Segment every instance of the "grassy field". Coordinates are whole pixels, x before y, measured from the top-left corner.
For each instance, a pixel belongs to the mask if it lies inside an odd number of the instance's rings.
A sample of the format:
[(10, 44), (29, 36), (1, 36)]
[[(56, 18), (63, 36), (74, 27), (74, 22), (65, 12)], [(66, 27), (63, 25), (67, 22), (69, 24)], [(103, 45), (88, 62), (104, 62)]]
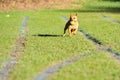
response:
[[(81, 30), (82, 28), (85, 32), (86, 31), (93, 36), (102, 42), (103, 44), (104, 45), (110, 48), (112, 48), (118, 52), (120, 52), (120, 48), (119, 43), (120, 45), (119, 37), (116, 36), (120, 35), (119, 30), (120, 32), (120, 25), (118, 24), (113, 23), (105, 20), (106, 19), (101, 18), (100, 14), (105, 14), (106, 16), (106, 13), (83, 13), (82, 16), (83, 14), (81, 21)], [(90, 15), (85, 15), (88, 14)], [(83, 18), (86, 17), (87, 17), (87, 18)], [(91, 18), (88, 17), (93, 17)], [(118, 16), (119, 18), (119, 15)]]
[[(88, 10), (90, 7), (91, 11), (95, 11), (94, 12), (93, 14), (89, 13), (91, 14), (88, 13), (84, 14), (83, 12), (82, 16), (83, 14), (81, 21), (80, 19), (81, 23), (81, 26), (82, 24), (81, 28), (86, 31), (93, 36), (99, 40), (103, 42), (102, 43), (106, 46), (114, 49), (115, 51), (120, 52), (120, 45), (119, 47), (120, 42), (118, 37), (116, 36), (120, 35), (119, 30), (120, 32), (120, 24), (116, 24), (112, 22), (110, 22), (102, 18), (101, 19), (101, 15), (104, 15), (110, 18), (113, 18), (115, 20), (120, 21), (119, 9), (120, 7), (120, 2), (114, 2), (104, 1), (100, 2), (96, 1), (92, 1), (94, 2), (88, 3), (86, 6)], [(88, 14), (90, 15), (85, 15)], [(85, 17), (87, 18), (84, 18)], [(84, 24), (85, 23), (87, 24)], [(98, 34), (99, 33), (101, 34)]]
[[(12, 50), (12, 46), (14, 46), (15, 41), (18, 36), (19, 32), (19, 28), (24, 17), (25, 16), (29, 16), (29, 20), (27, 26), (27, 34), (28, 34), (27, 38), (25, 51), (21, 56), (13, 71), (9, 76), (9, 80), (32, 80), (38, 73), (51, 66), (58, 64), (58, 63), (67, 59), (75, 55), (87, 53), (85, 52), (92, 52), (92, 51), (97, 49), (96, 45), (89, 41), (85, 36), (80, 33), (74, 36), (70, 37), (68, 35), (64, 37), (62, 37), (65, 22), (62, 18), (62, 16), (65, 16), (69, 18), (69, 16), (70, 12), (74, 12), (74, 11), (78, 12), (78, 18), (80, 26), (78, 27), (80, 28), (86, 32), (87, 32), (102, 42), (105, 46), (109, 47), (118, 52), (120, 52), (120, 47), (119, 45), (120, 43), (118, 35), (120, 35), (120, 25), (105, 20), (105, 19), (101, 18), (101, 14), (103, 14), (109, 17), (119, 21), (119, 16), (120, 18), (119, 12), (111, 10), (100, 10), (90, 9), (96, 6), (101, 6), (103, 5), (109, 7), (111, 6), (112, 8), (117, 6), (119, 9), (118, 1), (116, 6), (115, 4), (117, 3), (111, 2), (103, 2), (99, 3), (95, 1), (95, 2), (87, 4), (84, 4), (87, 6), (80, 10), (79, 9), (75, 9), (69, 10), (70, 9), (62, 10), (48, 10), (28, 11), (18, 12), (20, 11), (10, 12), (4, 12), (0, 13), (0, 64), (2, 67), (2, 63), (10, 57), (9, 54)], [(101, 51), (99, 52), (95, 52), (91, 55), (80, 59), (74, 63), (69, 64), (71, 65), (66, 66), (57, 72), (52, 76), (48, 79), (51, 80), (89, 80), (120, 80), (120, 75), (119, 77), (120, 72), (119, 68), (120, 66), (118, 61), (113, 58), (105, 51)], [(96, 5), (92, 6), (93, 3), (97, 3)], [(10, 15), (9, 17), (6, 15)]]
[(49, 80), (89, 80), (87, 79), (92, 80), (119, 80), (120, 78), (120, 76), (117, 74), (120, 74), (120, 73), (119, 69), (120, 65), (116, 64), (116, 62), (111, 59), (112, 58), (105, 53), (107, 52), (101, 52), (103, 51), (95, 53), (94, 53), (91, 55), (78, 60), (77, 62), (73, 63), (68, 66), (67, 66), (61, 70), (57, 73), (52, 76)]
[[(50, 11), (41, 11), (39, 12), (34, 12), (33, 11), (30, 15), (29, 25), (28, 23), (29, 31), (27, 45), (25, 52), (20, 59), (16, 68), (12, 75), (11, 74), (10, 80), (15, 80), (15, 79), (19, 80), (23, 79), (28, 80), (33, 78), (36, 74), (37, 73), (43, 69), (47, 67), (58, 63), (59, 62), (64, 60), (68, 58), (73, 56), (74, 55), (81, 54), (87, 52), (89, 52), (95, 49), (95, 46), (90, 42), (83, 36), (78, 34), (79, 35), (74, 36), (71, 38), (67, 36), (65, 37), (60, 36), (63, 34), (63, 30), (65, 22), (64, 21), (61, 17), (62, 15), (66, 15), (69, 13), (62, 13)], [(47, 16), (45, 15), (49, 15), (52, 17)], [(33, 15), (31, 15), (31, 14), (35, 14)], [(51, 36), (46, 36), (49, 35)], [(34, 21), (36, 22), (33, 22)]]

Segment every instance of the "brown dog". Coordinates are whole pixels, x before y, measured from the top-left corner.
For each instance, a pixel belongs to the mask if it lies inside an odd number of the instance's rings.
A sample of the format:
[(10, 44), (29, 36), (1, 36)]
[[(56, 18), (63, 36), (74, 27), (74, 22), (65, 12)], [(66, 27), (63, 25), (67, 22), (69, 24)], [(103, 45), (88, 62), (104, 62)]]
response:
[(68, 28), (69, 36), (75, 35), (77, 33), (79, 24), (77, 18), (77, 12), (76, 15), (74, 15), (70, 14), (70, 18), (68, 22), (66, 24), (64, 29), (64, 33), (63, 36), (65, 36), (66, 32), (66, 31)]

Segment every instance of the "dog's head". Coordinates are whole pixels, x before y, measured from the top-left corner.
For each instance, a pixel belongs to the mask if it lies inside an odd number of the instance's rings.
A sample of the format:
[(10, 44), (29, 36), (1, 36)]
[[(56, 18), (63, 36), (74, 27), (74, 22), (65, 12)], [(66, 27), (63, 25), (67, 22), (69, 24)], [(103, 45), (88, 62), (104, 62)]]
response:
[(77, 20), (77, 12), (76, 15), (70, 14), (70, 21), (72, 21), (76, 22)]

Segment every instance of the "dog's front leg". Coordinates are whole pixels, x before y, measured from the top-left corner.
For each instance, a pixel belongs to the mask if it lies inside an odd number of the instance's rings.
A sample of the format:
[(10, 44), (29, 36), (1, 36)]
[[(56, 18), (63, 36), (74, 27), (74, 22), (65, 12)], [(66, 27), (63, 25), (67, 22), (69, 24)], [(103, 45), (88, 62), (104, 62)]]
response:
[(69, 34), (70, 38), (72, 35), (71, 28), (68, 29)]
[(64, 29), (64, 31), (63, 38), (66, 34), (66, 29)]

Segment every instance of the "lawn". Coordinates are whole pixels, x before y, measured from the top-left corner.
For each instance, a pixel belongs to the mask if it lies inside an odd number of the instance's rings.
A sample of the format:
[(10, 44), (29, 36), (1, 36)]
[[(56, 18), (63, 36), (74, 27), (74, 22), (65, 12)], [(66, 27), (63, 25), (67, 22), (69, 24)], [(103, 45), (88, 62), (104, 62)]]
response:
[[(119, 45), (120, 43), (118, 35), (120, 35), (120, 25), (118, 24), (113, 23), (106, 20), (100, 17), (102, 16), (99, 14), (105, 14), (103, 13), (82, 13), (80, 17), (81, 25), (81, 30), (82, 28), (85, 32), (86, 31), (94, 37), (101, 41), (104, 46), (105, 44), (105, 46), (113, 49), (118, 52), (120, 52), (120, 45)], [(118, 17), (120, 16), (119, 14)], [(90, 15), (87, 15), (88, 14)], [(93, 18), (90, 18), (91, 17)]]
[[(120, 24), (116, 24), (113, 22), (106, 20), (100, 16), (103, 15), (109, 17), (107, 18), (112, 18), (113, 20), (120, 21), (120, 17), (119, 12), (120, 5), (117, 4), (120, 4), (120, 2), (117, 2), (103, 1), (100, 2), (96, 1), (93, 0), (93, 2), (88, 2), (90, 3), (86, 4), (87, 11), (88, 10), (90, 9), (89, 13), (85, 13), (85, 15), (83, 12), (82, 16), (79, 17), (81, 22), (81, 28), (85, 31), (86, 31), (94, 37), (101, 41), (102, 41), (103, 45), (105, 45), (107, 47), (111, 48), (117, 52), (120, 52), (120, 47), (119, 45), (120, 43), (118, 35), (120, 35)], [(95, 13), (90, 13), (93, 12)]]
[[(82, 33), (78, 33), (77, 35), (70, 37), (69, 38), (68, 34), (64, 37), (62, 37), (65, 23), (64, 19), (61, 17), (64, 16), (69, 17), (70, 12), (78, 13), (78, 17), (79, 23), (80, 24), (79, 28), (88, 33), (97, 39), (101, 41), (103, 45), (111, 48), (115, 51), (120, 53), (120, 43), (118, 35), (120, 35), (120, 25), (118, 24), (113, 23), (102, 18), (101, 19), (101, 14), (102, 14), (109, 17), (119, 21), (120, 19), (119, 11), (114, 11), (110, 9), (106, 10), (106, 9), (102, 10), (97, 7), (105, 6), (114, 8), (118, 7), (119, 8), (118, 2), (114, 3), (115, 2), (101, 2), (93, 1), (93, 4), (92, 2), (85, 4), (83, 9), (74, 9), (56, 10), (52, 10), (44, 9), (46, 10), (26, 11), (2, 12), (0, 14), (0, 64), (2, 67), (2, 63), (6, 60), (10, 58), (10, 54), (12, 51), (15, 44), (15, 40), (18, 38), (20, 26), (24, 17), (28, 15), (29, 18), (27, 26), (27, 35), (26, 46), (24, 52), (20, 57), (14, 69), (10, 74), (8, 78), (8, 80), (33, 80), (33, 78), (45, 69), (49, 67), (57, 64), (63, 61), (76, 55), (83, 54), (87, 52), (91, 52), (97, 49), (96, 45), (91, 41), (86, 38)], [(107, 51), (100, 51), (98, 52), (94, 52), (89, 56), (82, 58), (75, 62), (70, 64), (70, 65), (65, 66), (49, 78), (49, 80), (102, 80), (120, 80), (120, 75), (119, 77), (120, 72), (119, 67), (120, 67), (119, 62), (110, 55), (109, 55)], [(79, 3), (73, 3), (76, 4), (81, 4)], [(92, 5), (95, 3), (94, 7)], [(97, 6), (96, 10), (94, 8)]]
[(51, 77), (50, 76), (49, 80), (119, 80), (120, 78), (120, 76), (117, 74), (120, 74), (120, 70), (119, 70), (120, 65), (119, 65), (112, 59), (110, 59), (112, 58), (105, 53), (107, 52), (102, 51), (100, 52), (94, 53), (91, 55), (78, 60), (77, 62), (73, 63), (68, 66), (65, 67), (56, 73)]

